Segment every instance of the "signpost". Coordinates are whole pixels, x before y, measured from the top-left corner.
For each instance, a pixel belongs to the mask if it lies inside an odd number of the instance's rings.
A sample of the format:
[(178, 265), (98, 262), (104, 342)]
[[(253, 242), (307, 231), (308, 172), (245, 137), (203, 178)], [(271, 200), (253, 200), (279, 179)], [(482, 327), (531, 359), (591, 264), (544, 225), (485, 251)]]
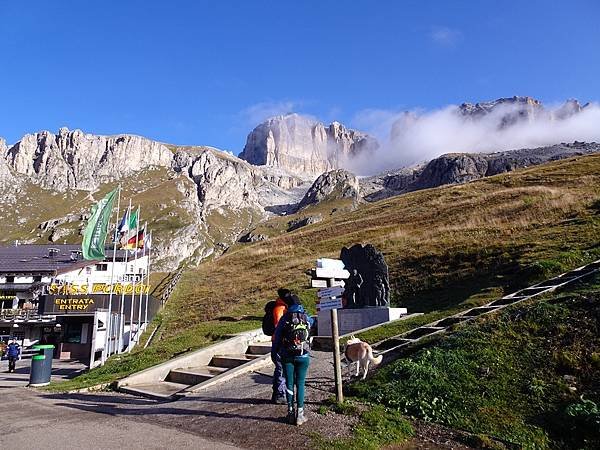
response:
[(330, 311), (331, 324), (332, 330), (332, 341), (334, 357), (334, 370), (336, 390), (336, 398), (338, 403), (344, 402), (343, 395), (341, 371), (341, 358), (339, 344), (339, 333), (338, 326), (337, 309), (343, 308), (342, 297), (344, 290), (344, 284), (343, 280), (348, 278), (350, 274), (347, 270), (343, 269), (343, 262), (339, 260), (327, 259), (319, 259), (317, 262), (317, 268), (313, 270), (313, 278), (311, 284), (312, 287), (321, 287), (317, 293), (318, 299), (317, 307), (318, 311)]
[(344, 288), (340, 286), (336, 286), (318, 290), (318, 294), (319, 299), (332, 298), (336, 298), (341, 297), (344, 291)]

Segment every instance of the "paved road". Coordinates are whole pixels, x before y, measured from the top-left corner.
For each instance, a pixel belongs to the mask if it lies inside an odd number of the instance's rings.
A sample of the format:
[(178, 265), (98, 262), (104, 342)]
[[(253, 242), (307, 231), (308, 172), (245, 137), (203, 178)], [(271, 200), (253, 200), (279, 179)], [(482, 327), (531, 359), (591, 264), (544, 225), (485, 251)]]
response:
[(347, 434), (354, 418), (332, 414), (329, 420), (316, 413), (320, 401), (330, 396), (333, 385), (331, 378), (331, 354), (315, 354), (307, 383), (307, 408), (310, 422), (302, 427), (295, 427), (285, 423), (286, 405), (270, 405), (272, 367), (268, 367), (257, 373), (251, 373), (176, 402), (159, 402), (113, 392), (81, 394), (52, 394), (8, 385), (8, 375), (3, 379), (0, 375), (0, 392), (3, 400), (0, 404), (0, 412), (5, 419), (0, 437), (0, 448), (21, 450), (38, 448), (59, 449), (76, 449), (98, 448), (102, 449), (143, 448), (147, 449), (170, 448), (209, 448), (213, 450), (237, 448), (306, 448), (311, 442), (312, 432), (319, 431), (328, 434)]
[[(72, 401), (68, 396), (42, 395), (28, 388), (0, 386), (2, 395), (0, 410), (3, 418), (2, 433), (0, 437), (0, 448), (13, 450), (36, 449), (120, 449), (124, 448), (135, 449), (207, 448), (214, 450), (233, 450), (237, 447), (202, 438), (197, 435), (178, 428), (138, 420), (125, 414), (113, 414), (105, 410), (96, 413), (88, 401)], [(105, 404), (105, 408), (116, 407), (115, 401), (120, 401), (129, 408), (145, 402), (134, 398), (113, 398), (109, 396), (111, 402)]]

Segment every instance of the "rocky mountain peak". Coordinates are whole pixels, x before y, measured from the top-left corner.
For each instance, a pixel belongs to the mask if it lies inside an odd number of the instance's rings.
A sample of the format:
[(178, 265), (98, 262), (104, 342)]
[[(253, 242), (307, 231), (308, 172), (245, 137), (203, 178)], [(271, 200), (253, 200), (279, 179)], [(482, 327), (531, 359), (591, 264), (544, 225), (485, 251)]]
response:
[(317, 204), (321, 202), (349, 198), (359, 201), (359, 183), (357, 178), (354, 174), (342, 169), (337, 169), (323, 174), (319, 176), (308, 190), (301, 201), (298, 205), (298, 210), (304, 209), (310, 205)]
[(538, 100), (528, 96), (516, 96), (507, 98), (500, 98), (493, 101), (476, 103), (477, 104), (465, 103), (461, 104), (458, 109), (459, 114), (470, 119), (479, 119), (488, 115), (497, 115), (498, 127), (503, 128), (514, 124), (521, 121), (526, 121), (531, 122), (541, 115), (546, 113), (541, 102)]
[(372, 151), (378, 147), (376, 140), (364, 133), (346, 127), (338, 122), (334, 122), (327, 126), (309, 117), (294, 113), (286, 115), (273, 117), (259, 125), (248, 135), (246, 145), (239, 157), (252, 164), (283, 168), (294, 173), (305, 175), (317, 175), (327, 171), (341, 167), (345, 161), (360, 153)]
[(16, 173), (28, 176), (33, 181), (41, 186), (59, 191), (73, 189), (94, 190), (103, 182), (111, 181), (152, 166), (169, 166), (173, 155), (165, 145), (140, 136), (128, 135), (103, 136), (83, 133), (80, 129), (71, 131), (64, 127), (55, 134), (49, 131), (42, 131), (24, 136), (19, 142), (3, 153), (7, 162)]
[(528, 96), (512, 96), (514, 97), (500, 98), (492, 101), (484, 102), (479, 102), (474, 104), (470, 103), (462, 103), (459, 107), (460, 113), (466, 116), (475, 116), (488, 114), (501, 107), (510, 106), (508, 107), (529, 108), (542, 108), (542, 103), (538, 100)]

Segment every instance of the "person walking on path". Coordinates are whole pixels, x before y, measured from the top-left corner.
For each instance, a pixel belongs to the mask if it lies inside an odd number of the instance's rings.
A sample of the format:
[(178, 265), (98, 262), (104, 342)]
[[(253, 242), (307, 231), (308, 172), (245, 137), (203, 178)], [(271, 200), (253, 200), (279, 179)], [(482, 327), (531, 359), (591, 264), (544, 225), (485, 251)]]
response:
[(20, 353), (20, 348), (19, 344), (15, 341), (11, 340), (8, 345), (6, 351), (8, 359), (9, 365), (8, 373), (15, 372), (16, 361), (19, 359)]
[[(297, 296), (292, 294), (289, 298), (290, 300), (287, 310), (277, 325), (272, 346), (272, 359), (279, 353), (283, 366), (283, 371), (285, 376), (288, 411), (287, 416), (287, 423), (301, 425), (307, 421), (304, 411), (304, 400), (305, 382), (310, 362), (309, 331), (313, 321), (306, 313)], [(297, 405), (297, 410), (293, 409)]]
[[(280, 355), (272, 352), (272, 360), (275, 366), (272, 383), (272, 389), (273, 387), (271, 402), (275, 404), (286, 404), (286, 382), (283, 373), (283, 367)], [(278, 297), (273, 308), (272, 315), (273, 326), (272, 343), (275, 337), (274, 332), (281, 318), (286, 313), (291, 293), (288, 289), (282, 288), (277, 290)]]

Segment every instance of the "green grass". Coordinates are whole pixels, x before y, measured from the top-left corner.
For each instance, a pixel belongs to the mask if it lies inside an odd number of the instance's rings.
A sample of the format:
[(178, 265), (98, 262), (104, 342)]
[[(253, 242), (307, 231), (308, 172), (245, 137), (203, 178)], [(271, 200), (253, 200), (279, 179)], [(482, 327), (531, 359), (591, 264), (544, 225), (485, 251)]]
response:
[(480, 319), (476, 325), (464, 326), (455, 334), (442, 339), (435, 345), (385, 367), (366, 383), (355, 383), (351, 390), (359, 399), (384, 405), (401, 413), (471, 432), (511, 446), (527, 448), (596, 448), (600, 443), (600, 414), (598, 408), (600, 404), (600, 371), (595, 356), (600, 349), (600, 285), (597, 279), (593, 288), (513, 307), (495, 316)]
[[(522, 170), (458, 186), (449, 186), (411, 193), (372, 204), (362, 205), (355, 211), (341, 211), (324, 216), (324, 221), (289, 233), (282, 233), (265, 242), (235, 245), (223, 255), (186, 271), (166, 308), (162, 312), (160, 333), (149, 348), (131, 355), (133, 362), (121, 366), (120, 362), (111, 362), (112, 380), (142, 367), (161, 362), (178, 353), (208, 344), (211, 338), (205, 326), (214, 328), (234, 326), (240, 331), (258, 326), (265, 302), (274, 298), (278, 287), (285, 286), (296, 290), (310, 311), (314, 312), (315, 290), (309, 287), (310, 277), (308, 273), (319, 257), (338, 257), (342, 247), (360, 243), (371, 243), (383, 252), (389, 267), (393, 305), (408, 307), (409, 312), (424, 312), (423, 317), (392, 324), (364, 335), (370, 342), (393, 335), (456, 311), (480, 304), (589, 261), (600, 258), (600, 156), (591, 155)], [(94, 370), (88, 375), (87, 383), (94, 383), (94, 372), (105, 375), (106, 371)]]
[[(359, 413), (359, 420), (352, 430), (352, 436), (348, 438), (328, 439), (318, 435), (313, 435), (313, 442), (315, 447), (323, 449), (356, 450), (375, 450), (393, 444), (402, 444), (411, 438), (414, 434), (413, 428), (409, 421), (404, 418), (396, 411), (380, 406), (369, 406), (361, 413)], [(344, 410), (336, 412), (347, 414), (350, 413)], [(355, 409), (351, 409), (350, 414), (356, 414)]]

